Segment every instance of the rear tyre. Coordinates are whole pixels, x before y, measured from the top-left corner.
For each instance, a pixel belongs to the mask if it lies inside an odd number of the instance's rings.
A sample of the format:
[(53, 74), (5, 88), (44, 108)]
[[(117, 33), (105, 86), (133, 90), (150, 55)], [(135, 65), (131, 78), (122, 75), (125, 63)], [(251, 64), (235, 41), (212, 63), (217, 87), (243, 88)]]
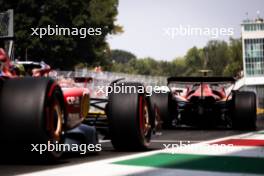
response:
[(169, 97), (170, 93), (169, 92), (165, 93), (154, 93), (153, 91), (152, 97), (151, 95), (150, 99), (152, 110), (155, 110), (156, 107), (158, 109), (158, 113), (160, 116), (162, 123), (162, 127), (163, 129), (167, 129), (172, 127), (172, 118), (170, 114), (169, 107)]
[(256, 96), (254, 92), (235, 92), (233, 95), (233, 107), (234, 107), (233, 111), (232, 124), (234, 129), (243, 130), (255, 130), (256, 128)]
[(64, 143), (64, 128), (66, 121), (64, 102), (62, 92), (60, 88), (53, 80), (45, 78), (35, 78), (29, 77), (27, 78), (17, 78), (4, 81), (0, 93), (0, 136), (0, 140), (6, 144), (2, 145), (8, 150), (18, 151), (22, 153), (26, 153), (31, 155), (40, 159), (56, 159), (60, 157), (63, 151), (46, 151), (41, 155), (37, 152), (32, 151), (32, 144), (55, 144)]
[[(109, 130), (112, 143), (115, 149), (120, 150), (145, 150), (149, 146), (151, 135), (151, 126), (150, 107), (146, 99), (143, 85), (139, 83), (120, 83), (115, 86), (120, 86), (125, 87), (123, 86), (135, 87), (137, 91), (132, 93), (111, 93), (109, 96), (109, 102), (107, 108), (108, 115), (109, 121)], [(141, 89), (142, 93), (139, 93)]]

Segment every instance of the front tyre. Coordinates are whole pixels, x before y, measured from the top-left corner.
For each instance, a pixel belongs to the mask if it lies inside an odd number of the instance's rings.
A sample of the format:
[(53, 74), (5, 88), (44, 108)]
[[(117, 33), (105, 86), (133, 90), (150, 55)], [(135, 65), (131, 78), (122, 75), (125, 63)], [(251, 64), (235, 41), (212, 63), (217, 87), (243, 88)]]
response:
[(151, 127), (150, 106), (145, 96), (145, 92), (139, 93), (139, 89), (144, 90), (143, 84), (138, 83), (122, 83), (115, 85), (118, 86), (136, 87), (136, 92), (130, 93), (111, 93), (109, 96), (108, 112), (109, 122), (109, 129), (112, 143), (115, 149), (122, 150), (142, 150), (146, 149), (149, 145), (152, 131)]
[(164, 93), (157, 93), (153, 92), (152, 96), (150, 98), (152, 109), (154, 111), (156, 106), (158, 110), (158, 113), (160, 116), (162, 123), (162, 128), (165, 129), (170, 129), (172, 126), (172, 116), (170, 112), (170, 108), (171, 104), (169, 102), (171, 97), (170, 92)]

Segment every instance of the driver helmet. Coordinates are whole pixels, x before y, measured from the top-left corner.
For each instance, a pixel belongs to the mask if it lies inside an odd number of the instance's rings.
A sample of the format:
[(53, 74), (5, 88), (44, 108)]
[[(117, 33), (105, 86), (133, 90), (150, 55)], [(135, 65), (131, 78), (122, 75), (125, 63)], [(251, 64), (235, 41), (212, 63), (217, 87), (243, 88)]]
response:
[(21, 76), (25, 76), (26, 73), (25, 70), (24, 66), (21, 64), (19, 64), (15, 63), (13, 67), (14, 73), (15, 71), (16, 75)]

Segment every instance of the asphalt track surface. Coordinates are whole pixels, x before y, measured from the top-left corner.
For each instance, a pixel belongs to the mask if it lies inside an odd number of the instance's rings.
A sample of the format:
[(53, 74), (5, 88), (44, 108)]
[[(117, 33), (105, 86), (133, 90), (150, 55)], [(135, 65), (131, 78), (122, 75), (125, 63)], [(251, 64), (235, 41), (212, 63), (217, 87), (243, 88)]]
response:
[[(79, 155), (75, 155), (69, 154), (62, 157), (58, 162), (50, 164), (30, 162), (17, 161), (17, 157), (10, 158), (10, 161), (2, 160), (0, 158), (0, 175), (11, 175), (24, 174), (56, 168), (60, 168), (74, 165), (96, 161), (104, 159), (111, 158), (133, 154), (139, 153), (137, 152), (119, 152), (114, 150), (110, 142), (111, 141), (103, 140), (102, 143), (102, 151), (97, 154)], [(208, 130), (200, 129), (196, 129), (185, 127), (169, 130), (163, 130), (161, 135), (154, 136), (149, 150), (165, 149), (164, 144), (194, 143), (225, 137), (238, 134), (247, 133), (244, 131), (237, 131), (220, 128), (221, 129), (206, 129)], [(258, 124), (258, 130), (264, 130), (264, 117), (258, 117), (257, 126)], [(87, 169), (87, 174), (89, 174), (89, 169)], [(100, 171), (97, 172), (100, 173)]]

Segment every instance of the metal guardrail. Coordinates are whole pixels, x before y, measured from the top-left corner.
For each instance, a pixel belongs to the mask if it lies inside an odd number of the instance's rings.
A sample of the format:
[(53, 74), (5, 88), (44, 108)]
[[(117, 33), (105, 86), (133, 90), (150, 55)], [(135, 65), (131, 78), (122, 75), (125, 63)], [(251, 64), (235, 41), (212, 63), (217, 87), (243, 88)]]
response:
[(125, 78), (126, 81), (140, 82), (145, 84), (144, 85), (158, 86), (167, 85), (167, 77), (156, 76), (140, 75), (135, 75), (122, 73), (108, 72), (107, 71), (99, 72), (91, 71), (84, 69), (85, 70), (69, 71), (57, 71), (57, 76), (72, 77), (91, 77), (95, 80), (100, 80), (100, 83), (105, 84), (110, 83), (115, 80), (122, 78)]
[(108, 86), (113, 81), (122, 78), (124, 78), (125, 81), (138, 82), (142, 83), (146, 86), (166, 86), (167, 84), (167, 77), (154, 76), (140, 75), (134, 75), (122, 73), (106, 72), (99, 72), (91, 71), (84, 69), (86, 70), (68, 71), (54, 71), (50, 72), (50, 76), (56, 79), (58, 79), (65, 78), (63, 79), (78, 77), (90, 77), (94, 80), (90, 82), (85, 84), (85, 87), (89, 89), (90, 90), (90, 94), (92, 98), (104, 98), (107, 96), (102, 94), (98, 94), (98, 89), (103, 86)]

